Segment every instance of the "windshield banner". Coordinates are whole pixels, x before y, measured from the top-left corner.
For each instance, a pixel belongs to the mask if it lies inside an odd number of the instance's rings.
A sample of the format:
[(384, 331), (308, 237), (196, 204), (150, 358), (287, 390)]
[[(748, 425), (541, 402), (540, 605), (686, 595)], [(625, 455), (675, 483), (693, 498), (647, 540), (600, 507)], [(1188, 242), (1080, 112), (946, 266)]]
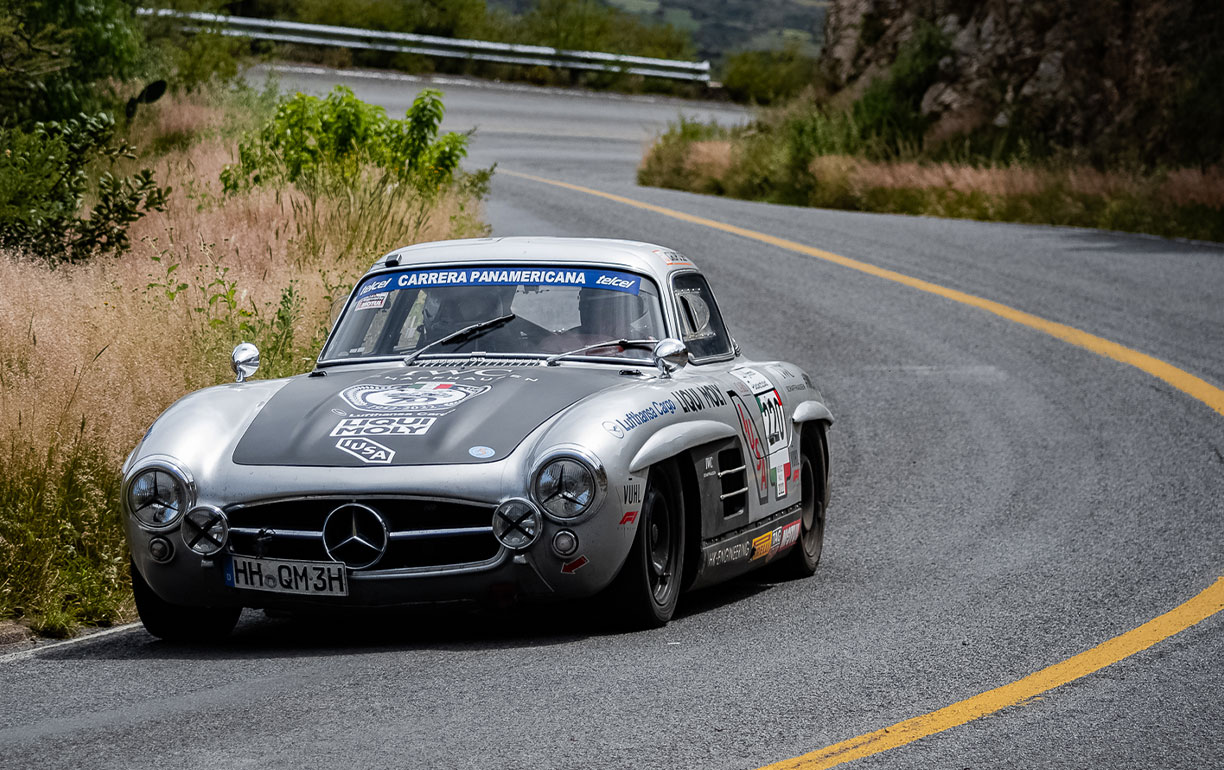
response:
[(573, 286), (611, 290), (637, 295), (640, 289), (641, 277), (629, 273), (596, 269), (567, 269), (556, 267), (504, 268), (476, 268), (467, 269), (412, 270), (375, 276), (366, 282), (356, 293), (359, 298), (399, 289), (447, 286), (511, 285)]

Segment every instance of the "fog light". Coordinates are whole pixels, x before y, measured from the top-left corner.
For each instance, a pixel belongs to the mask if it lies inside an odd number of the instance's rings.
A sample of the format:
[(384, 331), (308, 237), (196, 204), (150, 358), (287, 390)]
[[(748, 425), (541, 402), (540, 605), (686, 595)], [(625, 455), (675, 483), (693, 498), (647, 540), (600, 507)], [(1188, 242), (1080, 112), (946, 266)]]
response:
[(535, 506), (527, 500), (516, 498), (502, 502), (496, 510), (493, 517), (493, 534), (502, 545), (513, 550), (522, 550), (533, 544), (539, 537), (542, 527), (542, 518)]
[(192, 551), (203, 556), (210, 556), (217, 553), (224, 547), (228, 534), (228, 523), (223, 511), (213, 506), (199, 506), (188, 512), (184, 518), (181, 533), (185, 544)]
[(153, 538), (149, 541), (148, 548), (151, 558), (158, 562), (163, 563), (169, 560), (173, 554), (173, 547), (167, 539), (159, 536)]
[(579, 544), (576, 534), (569, 530), (560, 530), (554, 537), (552, 543), (553, 550), (559, 557), (568, 557), (578, 552)]

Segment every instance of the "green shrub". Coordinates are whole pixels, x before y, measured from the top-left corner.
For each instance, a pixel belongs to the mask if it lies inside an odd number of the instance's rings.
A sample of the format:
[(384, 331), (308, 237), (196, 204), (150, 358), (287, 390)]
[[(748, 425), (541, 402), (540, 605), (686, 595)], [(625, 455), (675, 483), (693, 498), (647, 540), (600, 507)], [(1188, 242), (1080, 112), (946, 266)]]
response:
[(6, 114), (0, 117), (0, 123), (27, 124), (34, 121), (60, 119), (82, 112), (95, 112), (115, 102), (114, 84), (139, 75), (145, 54), (142, 30), (133, 13), (133, 4), (117, 0), (44, 0), (37, 2), (0, 4), (0, 99)]
[(379, 169), (396, 182), (407, 183), (419, 193), (429, 194), (451, 183), (461, 159), (466, 155), (467, 135), (452, 133), (437, 137), (444, 110), (440, 92), (428, 88), (419, 93), (403, 120), (389, 119), (382, 108), (362, 102), (346, 87), (338, 86), (323, 100), (300, 93), (278, 105), (275, 114), (256, 135), (247, 137), (239, 144), (239, 164), (224, 168), (221, 179), (225, 190), (231, 193), (250, 186), (276, 182), (313, 183), (324, 179), (352, 183), (369, 167)]
[(726, 92), (734, 101), (768, 105), (778, 103), (794, 96), (818, 81), (819, 77), (818, 63), (816, 59), (802, 54), (798, 44), (793, 43), (780, 51), (746, 51), (733, 54), (727, 59), (721, 80)]
[(920, 113), (921, 99), (938, 75), (939, 61), (950, 53), (950, 46), (944, 35), (932, 24), (917, 25), (914, 37), (901, 47), (887, 75), (872, 82), (852, 107), (852, 113), (863, 139), (877, 139), (883, 152), (899, 152), (907, 144), (913, 145), (920, 144), (924, 133), (929, 126), (929, 119)]
[[(105, 113), (68, 120), (37, 123), (29, 133), (16, 129), (0, 129), (0, 145), (5, 148), (0, 160), (0, 247), (27, 252), (52, 261), (78, 262), (100, 253), (119, 253), (129, 248), (128, 226), (146, 213), (165, 208), (169, 189), (157, 187), (148, 168), (129, 177), (115, 176), (110, 169), (120, 158), (134, 158), (133, 148), (123, 142), (111, 145), (115, 130), (114, 120)], [(96, 201), (86, 217), (81, 215), (88, 194)], [(89, 171), (100, 166), (107, 168), (95, 177)]]

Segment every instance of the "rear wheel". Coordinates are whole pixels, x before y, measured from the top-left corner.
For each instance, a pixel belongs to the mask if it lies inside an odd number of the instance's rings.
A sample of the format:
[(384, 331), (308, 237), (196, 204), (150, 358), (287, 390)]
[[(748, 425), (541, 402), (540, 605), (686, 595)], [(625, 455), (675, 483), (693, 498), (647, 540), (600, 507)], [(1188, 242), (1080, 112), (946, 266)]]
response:
[(656, 628), (666, 625), (674, 613), (680, 592), (684, 568), (685, 542), (685, 521), (680, 484), (674, 468), (669, 464), (660, 464), (651, 469), (640, 512), (638, 528), (628, 556), (619, 574), (609, 589), (610, 598), (617, 604), (622, 616), (634, 628)]
[(798, 542), (777, 566), (778, 577), (791, 578), (810, 577), (816, 570), (822, 554), (828, 494), (827, 471), (828, 452), (823, 427), (810, 427), (805, 430), (800, 462), (801, 506), (801, 528)]
[(156, 595), (133, 564), (130, 569), (135, 601), (140, 618), (146, 629), (153, 635), (170, 642), (202, 642), (217, 641), (227, 636), (235, 626), (242, 609), (235, 607), (216, 608), (180, 606), (168, 603)]

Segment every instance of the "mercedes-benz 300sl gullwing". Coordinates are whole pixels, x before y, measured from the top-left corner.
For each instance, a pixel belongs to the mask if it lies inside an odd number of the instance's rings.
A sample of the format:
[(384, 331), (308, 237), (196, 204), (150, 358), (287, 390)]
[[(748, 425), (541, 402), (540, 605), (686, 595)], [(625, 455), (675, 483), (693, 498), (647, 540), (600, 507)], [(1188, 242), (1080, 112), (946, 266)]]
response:
[(245, 342), (233, 351), (237, 381), (189, 394), (159, 417), (124, 464), (122, 493), (137, 608), (149, 632), (175, 641), (215, 638), (229, 633), (243, 607), (283, 610), (401, 606), (421, 603), (598, 597), (631, 627), (661, 626), (671, 619), (681, 593), (764, 567), (795, 577), (811, 575), (820, 560), (829, 490), (826, 432), (833, 418), (808, 374), (788, 362), (746, 360), (726, 327), (709, 283), (691, 260), (668, 248), (628, 241), (568, 238), (498, 238), (422, 244), (399, 249), (378, 260), (350, 294), (311, 372), (286, 379), (252, 381), (259, 351)]

